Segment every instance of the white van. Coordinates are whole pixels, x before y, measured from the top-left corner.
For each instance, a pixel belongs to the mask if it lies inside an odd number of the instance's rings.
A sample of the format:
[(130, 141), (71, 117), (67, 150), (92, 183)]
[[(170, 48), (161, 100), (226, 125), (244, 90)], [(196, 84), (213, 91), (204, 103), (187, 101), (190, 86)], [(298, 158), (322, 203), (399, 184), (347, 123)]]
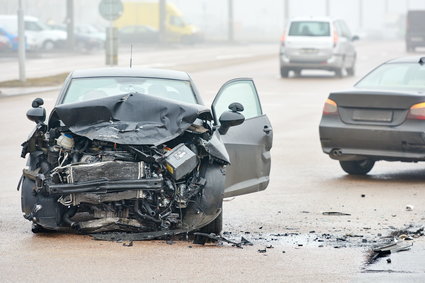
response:
[[(43, 24), (35, 17), (25, 16), (24, 19), (25, 34), (26, 40), (26, 50), (51, 50), (59, 46), (64, 45), (67, 38), (66, 32), (58, 30), (52, 30), (47, 27)], [(0, 28), (2, 28), (9, 33), (17, 35), (18, 33), (18, 22), (17, 15), (0, 15)]]
[(300, 75), (301, 71), (307, 69), (315, 69), (333, 71), (339, 77), (341, 77), (345, 69), (348, 75), (354, 75), (355, 71), (356, 57), (356, 51), (352, 42), (358, 40), (358, 36), (353, 36), (345, 22), (342, 20), (336, 20), (328, 18), (296, 18), (289, 21), (288, 27), (284, 33), (281, 40), (280, 57), (280, 69), (281, 77), (286, 78), (292, 70), (296, 75)]

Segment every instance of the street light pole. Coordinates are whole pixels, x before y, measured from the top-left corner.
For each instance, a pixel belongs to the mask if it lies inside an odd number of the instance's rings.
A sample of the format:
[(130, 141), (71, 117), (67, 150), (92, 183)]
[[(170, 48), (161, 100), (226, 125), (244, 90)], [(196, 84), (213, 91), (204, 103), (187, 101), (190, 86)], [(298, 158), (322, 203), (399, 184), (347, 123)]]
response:
[(75, 40), (74, 39), (74, 0), (67, 0), (66, 18), (67, 30), (67, 44), (69, 49), (72, 50), (74, 49)]
[(359, 0), (359, 11), (358, 15), (359, 19), (358, 18), (359, 24), (359, 29), (362, 29), (363, 27), (363, 0)]
[(160, 41), (161, 43), (165, 43), (166, 41), (166, 24), (165, 26), (166, 18), (166, 0), (159, 0), (159, 23)]
[(284, 0), (284, 19), (285, 23), (288, 22), (290, 15), (290, 1), (288, 0)]
[(326, 16), (329, 17), (330, 17), (330, 0), (326, 0)]
[(228, 0), (228, 40), (229, 42), (233, 42), (234, 40), (234, 25), (233, 8), (233, 0)]
[(22, 0), (19, 0), (19, 4), (17, 13), (18, 19), (18, 46), (19, 68), (19, 79), (22, 83), (26, 81), (26, 71), (25, 67), (26, 55), (25, 51), (26, 53), (25, 47), (26, 49), (25, 39), (24, 18), (24, 13), (22, 4)]

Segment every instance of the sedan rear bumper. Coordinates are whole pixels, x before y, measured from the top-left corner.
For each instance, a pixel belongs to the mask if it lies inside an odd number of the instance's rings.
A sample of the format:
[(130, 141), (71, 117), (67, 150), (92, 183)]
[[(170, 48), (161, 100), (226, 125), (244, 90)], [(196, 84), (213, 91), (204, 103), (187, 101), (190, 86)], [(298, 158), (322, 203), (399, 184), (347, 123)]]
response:
[(320, 138), (323, 152), (329, 155), (331, 158), (339, 160), (359, 160), (364, 159), (398, 161), (425, 161), (425, 125), (424, 121), (408, 120), (399, 126), (392, 127), (381, 125), (349, 125), (342, 122), (338, 116), (323, 116), (319, 128)]

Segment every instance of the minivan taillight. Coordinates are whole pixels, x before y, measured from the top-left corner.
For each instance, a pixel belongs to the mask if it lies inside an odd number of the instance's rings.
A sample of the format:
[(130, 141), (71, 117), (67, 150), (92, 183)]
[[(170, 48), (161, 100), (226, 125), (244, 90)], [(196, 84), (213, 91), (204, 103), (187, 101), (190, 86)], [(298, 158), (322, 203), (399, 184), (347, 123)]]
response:
[(336, 102), (330, 99), (327, 99), (325, 102), (323, 109), (323, 115), (337, 115), (338, 113), (338, 108)]
[(284, 32), (281, 37), (280, 40), (281, 45), (284, 46), (285, 45), (286, 37), (285, 32)]
[(425, 102), (423, 102), (414, 105), (410, 107), (408, 115), (407, 114), (407, 119), (418, 120), (425, 120)]
[(338, 31), (334, 31), (333, 36), (333, 47), (337, 47), (335, 46), (337, 45), (339, 40), (339, 36), (337, 32)]

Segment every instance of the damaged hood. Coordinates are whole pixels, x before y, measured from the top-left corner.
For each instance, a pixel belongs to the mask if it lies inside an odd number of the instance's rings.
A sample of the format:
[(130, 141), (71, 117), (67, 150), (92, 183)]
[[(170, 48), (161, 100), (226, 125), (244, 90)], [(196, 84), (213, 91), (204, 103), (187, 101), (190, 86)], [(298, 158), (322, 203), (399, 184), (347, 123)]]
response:
[(130, 93), (132, 94), (119, 95), (82, 102), (60, 105), (56, 106), (53, 110), (49, 120), (49, 127), (58, 126), (60, 120), (73, 133), (77, 135), (86, 137), (92, 140), (97, 140), (123, 144), (152, 145), (158, 145), (173, 139), (181, 134), (192, 125), (194, 121), (198, 118), (205, 120), (212, 120), (210, 109), (202, 105), (182, 103), (176, 101), (138, 93)]

